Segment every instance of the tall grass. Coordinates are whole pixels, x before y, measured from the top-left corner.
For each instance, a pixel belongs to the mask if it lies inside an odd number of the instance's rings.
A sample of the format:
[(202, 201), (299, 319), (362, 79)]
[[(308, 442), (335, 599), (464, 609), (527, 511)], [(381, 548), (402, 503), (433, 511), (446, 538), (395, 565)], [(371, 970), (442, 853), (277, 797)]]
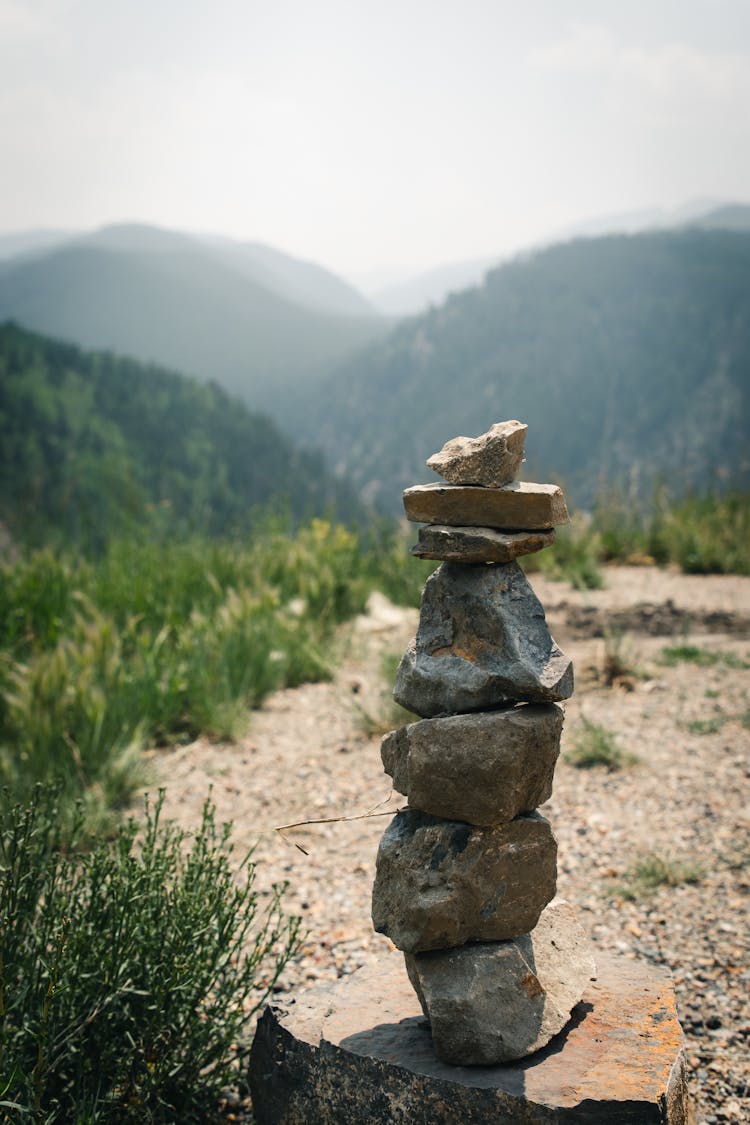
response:
[(719, 573), (750, 574), (750, 494), (736, 492), (719, 495), (690, 496), (671, 503), (664, 488), (655, 493), (650, 509), (642, 512), (631, 501), (614, 491), (600, 498), (591, 516), (575, 515), (570, 525), (558, 529), (556, 543), (552, 548), (524, 558), (522, 562), (527, 571), (539, 570), (553, 578), (564, 578), (579, 588), (599, 588), (603, 583), (602, 564), (609, 562), (664, 565), (675, 564), (687, 573)]
[(672, 502), (663, 487), (655, 494), (649, 512), (641, 514), (619, 495), (614, 492), (601, 499), (595, 510), (593, 524), (600, 538), (603, 560), (654, 562), (658, 564), (676, 563), (686, 573), (721, 573), (750, 574), (750, 494), (734, 492), (721, 494), (691, 495)]
[(54, 776), (70, 796), (83, 793), (106, 809), (124, 801), (137, 781), (140, 747), (147, 743), (167, 743), (197, 736), (232, 737), (239, 733), (249, 707), (257, 706), (274, 689), (329, 676), (328, 643), (335, 625), (363, 610), (370, 591), (378, 585), (395, 600), (418, 601), (421, 569), (409, 563), (405, 544), (393, 533), (381, 535), (369, 551), (350, 530), (317, 520), (292, 535), (271, 523), (247, 541), (117, 542), (96, 562), (43, 551), (0, 567), (0, 780), (17, 798), (28, 794), (36, 782)]

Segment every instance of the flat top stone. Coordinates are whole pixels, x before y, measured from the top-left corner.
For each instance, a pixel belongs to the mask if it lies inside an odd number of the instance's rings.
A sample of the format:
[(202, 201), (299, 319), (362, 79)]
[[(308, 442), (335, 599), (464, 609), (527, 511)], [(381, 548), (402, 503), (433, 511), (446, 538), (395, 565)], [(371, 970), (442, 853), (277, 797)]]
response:
[(411, 522), (457, 526), (484, 527), (508, 531), (548, 529), (568, 522), (569, 518), (563, 491), (555, 484), (514, 481), (498, 488), (436, 482), (431, 484), (412, 486), (403, 491), (403, 500), (406, 516)]
[(438, 453), (432, 455), (427, 461), (427, 466), (447, 480), (458, 484), (476, 484), (491, 487), (497, 487), (512, 481), (518, 473), (523, 459), (525, 437), (528, 427), (516, 419), (494, 424), (487, 432), (475, 437), (459, 436), (449, 440)]
[[(376, 1063), (372, 1077), (383, 1083), (391, 1072), (405, 1085), (414, 1076), (438, 1080), (440, 1098), (450, 1098), (452, 1089), (496, 1092), (500, 1108), (517, 1113), (519, 1121), (528, 1119), (520, 1113), (535, 1105), (538, 1115), (527, 1120), (649, 1123), (687, 1121), (687, 1094), (685, 1085), (682, 1034), (677, 1017), (673, 989), (668, 972), (650, 965), (610, 956), (598, 956), (599, 979), (589, 985), (567, 1028), (544, 1049), (527, 1058), (490, 1067), (462, 1067), (443, 1063), (435, 1056), (429, 1030), (398, 954), (388, 954), (330, 986), (318, 986), (299, 994), (292, 1005), (267, 1009), (260, 1027), (277, 1024), (296, 1040)], [(574, 1116), (577, 1108), (585, 1105), (593, 1115)], [(662, 1116), (663, 1099), (675, 1107)], [(430, 1086), (420, 1086), (422, 1098)], [(437, 1115), (440, 1122), (453, 1118)]]

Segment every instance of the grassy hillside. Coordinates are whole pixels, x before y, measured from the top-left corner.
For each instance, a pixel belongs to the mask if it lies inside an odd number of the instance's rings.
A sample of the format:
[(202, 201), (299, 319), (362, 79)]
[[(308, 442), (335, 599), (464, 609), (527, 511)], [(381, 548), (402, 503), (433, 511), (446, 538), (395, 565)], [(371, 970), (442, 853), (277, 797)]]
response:
[(452, 435), (480, 433), (496, 420), (515, 417), (528, 421), (526, 479), (561, 478), (575, 504), (590, 504), (603, 485), (615, 482), (635, 495), (650, 496), (655, 479), (664, 479), (674, 493), (724, 486), (748, 487), (750, 470), (750, 234), (693, 230), (600, 238), (563, 244), (519, 259), (490, 273), (482, 286), (454, 296), (441, 307), (405, 322), (347, 363), (300, 410), (299, 425), (326, 448), (335, 464), (370, 497), (394, 507), (405, 484), (433, 478), (423, 460)]
[[(84, 347), (113, 350), (218, 382), (255, 406), (269, 402), (269, 397), (334, 363), (384, 332), (387, 324), (364, 310), (363, 315), (333, 314), (303, 306), (301, 292), (310, 283), (290, 267), (291, 275), (299, 281), (297, 288), (280, 280), (277, 261), (276, 280), (270, 287), (251, 276), (247, 252), (207, 245), (179, 233), (130, 226), (112, 228), (33, 255), (0, 262), (0, 319), (12, 319), (31, 329), (63, 338)], [(269, 268), (258, 269), (258, 277), (267, 277)]]
[(250, 526), (254, 509), (272, 504), (300, 519), (330, 509), (350, 520), (362, 511), (347, 486), (331, 479), (318, 455), (298, 453), (270, 420), (252, 413), (217, 387), (107, 353), (87, 353), (7, 324), (0, 326), (0, 513), (14, 539), (38, 544), (52, 538), (100, 548), (111, 535), (125, 531), (137, 532), (159, 524), (215, 535)]

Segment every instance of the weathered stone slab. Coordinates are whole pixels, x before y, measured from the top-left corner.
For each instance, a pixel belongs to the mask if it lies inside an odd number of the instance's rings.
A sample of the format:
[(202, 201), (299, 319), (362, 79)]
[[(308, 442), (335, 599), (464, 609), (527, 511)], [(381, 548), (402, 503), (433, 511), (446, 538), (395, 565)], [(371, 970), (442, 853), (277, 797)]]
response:
[(562, 489), (554, 485), (515, 481), (500, 488), (491, 488), (438, 483), (412, 486), (404, 491), (403, 498), (406, 516), (411, 522), (457, 526), (477, 526), (504, 530), (547, 529), (568, 522), (569, 517)]
[(380, 841), (372, 899), (373, 928), (387, 935), (403, 952), (416, 952), (462, 945), (469, 941), (496, 941), (518, 936), (534, 928), (543, 908), (555, 895), (557, 845), (548, 822), (536, 812), (500, 826), (482, 827), (436, 818), (409, 808), (395, 816)]
[(437, 1057), (450, 1064), (487, 1066), (522, 1058), (544, 1047), (567, 1023), (572, 1010), (597, 974), (590, 943), (576, 918), (574, 909), (565, 900), (554, 900), (545, 908), (533, 932), (509, 941), (473, 944), (445, 951), (405, 955), (407, 972), (430, 1024)]
[(520, 813), (531, 811), (548, 800), (551, 794), (554, 769), (559, 752), (564, 711), (557, 704), (521, 705), (502, 710), (422, 720), (386, 734), (381, 745), (381, 755), (386, 773), (392, 777), (395, 788), (408, 797), (411, 807), (437, 816), (478, 825), (491, 825), (510, 821)]
[(670, 1125), (691, 1125), (686, 1061), (671, 983), (665, 970), (622, 958), (599, 958), (597, 982), (589, 986), (566, 1029), (545, 1048), (523, 1061), (483, 1068), (453, 1067), (438, 1060), (416, 997), (406, 977), (401, 956), (394, 952), (334, 983), (300, 993), (289, 1005), (268, 1007), (260, 1021), (251, 1052), (249, 1074), (256, 1125), (458, 1125)]
[(409, 552), (416, 557), (471, 564), (494, 563), (505, 563), (552, 545), (555, 541), (555, 529), (534, 531), (504, 532), (489, 528), (454, 527), (439, 524), (432, 524), (420, 527), (418, 543)]
[(449, 440), (438, 453), (431, 455), (426, 465), (448, 481), (461, 484), (475, 484), (492, 487), (501, 486), (513, 480), (518, 474), (523, 458), (525, 438), (528, 427), (515, 419), (494, 424), (489, 431), (475, 438), (460, 436)]
[(418, 633), (399, 664), (394, 692), (395, 701), (422, 717), (490, 709), (512, 701), (559, 702), (573, 694), (573, 671), (571, 662), (552, 640), (547, 627), (543, 608), (516, 562), (490, 567), (475, 567), (445, 562), (427, 581), (423, 593)]

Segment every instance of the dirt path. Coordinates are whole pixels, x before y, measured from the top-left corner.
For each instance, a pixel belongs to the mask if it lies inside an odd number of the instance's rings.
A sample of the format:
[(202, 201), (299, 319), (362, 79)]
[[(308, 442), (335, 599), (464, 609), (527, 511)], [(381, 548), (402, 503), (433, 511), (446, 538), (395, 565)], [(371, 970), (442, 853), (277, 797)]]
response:
[[(576, 663), (577, 691), (566, 708), (566, 725), (553, 798), (544, 808), (559, 839), (559, 892), (579, 906), (583, 923), (598, 946), (672, 967), (701, 1123), (750, 1121), (750, 894), (750, 801), (750, 578), (685, 576), (653, 569), (617, 567), (607, 571), (607, 589), (583, 593), (534, 575), (532, 582), (546, 607), (553, 634)], [(256, 842), (257, 885), (288, 879), (287, 908), (301, 913), (309, 933), (302, 956), (285, 974), (283, 986), (290, 990), (352, 971), (390, 946), (370, 929), (369, 904), (376, 851), (387, 817), (308, 826), (279, 835), (273, 828), (294, 821), (356, 815), (372, 809), (390, 796), (373, 728), (394, 725), (382, 675), (383, 654), (398, 655), (415, 629), (417, 613), (396, 609), (376, 596), (370, 614), (343, 632), (339, 641), (341, 668), (333, 682), (277, 693), (252, 718), (249, 736), (236, 745), (199, 742), (155, 757), (157, 781), (167, 787), (166, 813), (188, 829), (196, 825), (210, 785), (220, 818), (233, 820), (238, 851)], [(638, 762), (625, 770), (576, 769), (564, 759), (584, 719), (606, 727)], [(619, 642), (619, 656), (638, 668), (610, 688), (601, 680), (605, 641), (594, 635), (614, 621), (630, 631)], [(717, 656), (712, 664), (660, 662), (664, 646), (689, 643)], [(648, 889), (632, 875), (634, 865), (648, 858), (651, 870), (678, 881), (684, 875), (697, 880)], [(394, 797), (377, 811), (397, 808), (403, 801)]]

